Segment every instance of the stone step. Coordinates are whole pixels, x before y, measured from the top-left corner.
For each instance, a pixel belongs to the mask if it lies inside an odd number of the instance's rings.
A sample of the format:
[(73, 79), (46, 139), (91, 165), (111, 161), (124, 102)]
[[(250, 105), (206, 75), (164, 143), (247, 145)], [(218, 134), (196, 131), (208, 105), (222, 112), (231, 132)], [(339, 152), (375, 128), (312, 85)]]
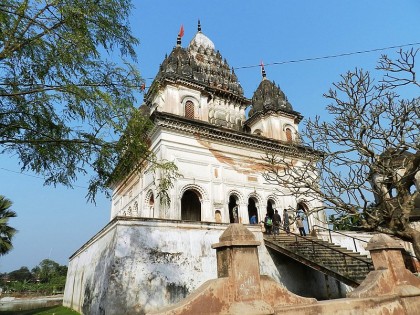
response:
[(373, 268), (371, 264), (371, 259), (366, 256), (335, 244), (330, 243), (327, 241), (310, 236), (302, 237), (298, 237), (294, 235), (288, 235), (284, 233), (280, 233), (280, 235), (265, 235), (264, 238), (293, 253), (306, 259), (333, 272), (353, 281), (360, 283)]
[(315, 254), (315, 256), (312, 252), (296, 251), (291, 251), (293, 252), (299, 255), (300, 255), (311, 258), (318, 261), (323, 261), (334, 264), (343, 264), (343, 265), (351, 263), (359, 265), (367, 266), (367, 265), (372, 263), (371, 261), (367, 260), (361, 260), (357, 258), (359, 257), (350, 256), (346, 256), (345, 261), (347, 262), (344, 262), (344, 257), (340, 255), (323, 255)]
[(295, 248), (287, 246), (285, 246), (285, 248), (293, 252), (301, 252), (307, 254), (323, 257), (339, 258), (348, 257), (350, 258), (348, 259), (358, 259), (371, 262), (371, 261), (368, 257), (350, 253), (348, 253), (340, 251), (326, 251), (315, 248), (315, 252), (310, 248)]
[[(331, 256), (329, 255), (341, 256), (344, 254), (347, 256), (353, 257), (357, 257), (365, 260), (369, 260), (369, 258), (365, 255), (360, 255), (360, 254), (349, 251), (334, 248), (333, 250), (327, 248), (319, 247), (315, 246), (315, 253), (318, 255)], [(311, 246), (300, 245), (290, 244), (280, 244), (280, 246), (285, 247), (293, 251), (304, 251), (308, 252), (313, 253), (313, 247)]]
[(317, 244), (313, 245), (309, 242), (297, 242), (299, 243), (292, 242), (294, 243), (279, 242), (275, 241), (276, 243), (290, 247), (294, 247), (298, 248), (300, 247), (305, 248), (303, 247), (311, 248), (315, 247), (317, 252), (331, 252), (331, 248), (332, 248), (334, 252), (338, 252), (343, 253), (354, 256), (361, 257), (366, 257), (367, 259), (367, 255), (362, 255), (358, 252), (354, 252), (345, 248), (343, 248), (339, 246), (328, 246), (327, 244), (323, 244), (329, 247), (327, 247), (318, 245)]

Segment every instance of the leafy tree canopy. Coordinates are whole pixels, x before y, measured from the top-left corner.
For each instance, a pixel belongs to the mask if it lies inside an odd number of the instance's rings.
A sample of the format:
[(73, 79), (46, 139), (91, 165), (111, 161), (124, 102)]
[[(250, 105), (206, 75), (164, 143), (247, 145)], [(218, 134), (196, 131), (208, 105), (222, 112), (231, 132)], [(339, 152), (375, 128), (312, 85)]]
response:
[[(136, 166), (139, 160), (146, 159), (159, 165), (151, 156), (144, 138), (138, 132), (146, 133), (152, 125), (134, 105), (136, 92), (141, 92), (142, 81), (139, 72), (131, 62), (136, 61), (135, 47), (139, 41), (132, 35), (128, 19), (132, 5), (129, 0), (86, 0), (80, 1), (60, 0), (42, 1), (28, 0), (24, 1), (6, 0), (0, 3), (0, 153), (17, 154), (22, 164), (22, 170), (30, 170), (43, 175), (47, 184), (62, 184), (71, 186), (78, 174), (85, 174), (90, 167), (95, 171), (90, 180), (88, 196), (93, 199), (98, 190), (104, 190), (110, 181), (117, 181), (128, 174), (113, 171), (117, 163), (121, 161), (121, 153), (125, 151), (125, 159), (132, 159), (124, 165)], [(135, 127), (126, 128), (130, 124)]]
[(35, 267), (30, 272), (28, 267), (24, 266), (16, 270), (6, 273), (1, 274), (0, 280), (0, 284), (5, 291), (11, 293), (18, 293), (23, 294), (27, 293), (50, 294), (60, 292), (64, 290), (66, 280), (67, 266), (61, 265), (50, 259), (44, 259)]
[(32, 274), (26, 266), (22, 266), (22, 267), (9, 273), (8, 276), (11, 280), (16, 281), (20, 281), (22, 282), (26, 280), (30, 280), (33, 278)]

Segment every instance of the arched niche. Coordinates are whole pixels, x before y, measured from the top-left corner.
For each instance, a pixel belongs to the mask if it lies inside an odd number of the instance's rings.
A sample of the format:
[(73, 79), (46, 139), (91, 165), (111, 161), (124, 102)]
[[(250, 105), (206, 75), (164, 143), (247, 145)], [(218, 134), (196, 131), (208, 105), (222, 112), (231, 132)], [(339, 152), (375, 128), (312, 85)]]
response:
[(181, 198), (181, 220), (196, 221), (201, 221), (201, 203), (202, 197), (200, 193), (196, 190), (194, 189), (187, 189), (183, 194)]

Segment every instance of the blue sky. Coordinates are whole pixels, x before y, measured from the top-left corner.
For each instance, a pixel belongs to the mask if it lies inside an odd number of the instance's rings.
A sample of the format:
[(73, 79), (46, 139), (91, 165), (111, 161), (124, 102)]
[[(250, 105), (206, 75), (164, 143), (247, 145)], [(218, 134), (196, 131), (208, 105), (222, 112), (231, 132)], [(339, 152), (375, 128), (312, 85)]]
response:
[[(394, 49), (315, 61), (286, 63), (282, 65), (269, 65), (272, 63), (326, 56), (420, 42), (420, 1), (414, 0), (391, 1), (387, 0), (320, 1), (278, 0), (264, 1), (224, 0), (202, 1), (182, 0), (148, 1), (134, 1), (136, 8), (133, 12), (131, 21), (133, 32), (141, 41), (138, 49), (138, 65), (148, 87), (166, 53), (170, 53), (175, 44), (180, 25), (184, 24), (185, 34), (181, 45), (186, 46), (197, 31), (197, 19), (201, 20), (203, 33), (209, 37), (236, 73), (247, 97), (251, 98), (261, 79), (260, 69), (256, 67), (244, 68), (240, 67), (256, 66), (263, 60), (266, 65), (267, 77), (280, 85), (295, 110), (300, 112), (307, 118), (320, 115), (329, 119), (324, 109), (328, 102), (322, 96), (342, 74), (357, 67), (373, 71), (381, 54), (396, 55)], [(101, 195), (97, 197), (97, 206), (86, 202), (86, 179), (80, 178), (75, 189), (44, 187), (42, 178), (19, 174), (20, 167), (15, 157), (2, 155), (0, 159), (0, 193), (14, 202), (13, 208), (19, 216), (9, 222), (20, 231), (15, 237), (13, 251), (0, 258), (0, 272), (8, 272), (23, 266), (33, 267), (46, 257), (66, 265), (69, 256), (101, 229), (110, 219), (110, 201)]]

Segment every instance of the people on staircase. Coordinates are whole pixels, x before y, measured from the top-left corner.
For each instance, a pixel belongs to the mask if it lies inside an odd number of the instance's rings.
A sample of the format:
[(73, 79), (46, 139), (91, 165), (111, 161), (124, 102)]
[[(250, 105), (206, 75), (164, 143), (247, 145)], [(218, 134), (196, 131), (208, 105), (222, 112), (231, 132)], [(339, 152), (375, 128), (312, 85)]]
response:
[(306, 236), (305, 228), (304, 227), (301, 217), (298, 215), (296, 218), (296, 225), (298, 228), (301, 236)]
[(275, 235), (279, 235), (279, 230), (281, 222), (281, 217), (278, 212), (278, 210), (275, 210), (272, 221), (273, 221), (273, 234)]
[(291, 234), (290, 233), (290, 226), (289, 226), (290, 224), (289, 217), (286, 209), (284, 209), (283, 216), (283, 225), (285, 232), (286, 230), (287, 235)]
[(273, 223), (271, 218), (270, 218), (268, 213), (267, 213), (264, 219), (264, 225), (266, 233), (266, 234), (271, 235), (272, 233), (272, 227)]

